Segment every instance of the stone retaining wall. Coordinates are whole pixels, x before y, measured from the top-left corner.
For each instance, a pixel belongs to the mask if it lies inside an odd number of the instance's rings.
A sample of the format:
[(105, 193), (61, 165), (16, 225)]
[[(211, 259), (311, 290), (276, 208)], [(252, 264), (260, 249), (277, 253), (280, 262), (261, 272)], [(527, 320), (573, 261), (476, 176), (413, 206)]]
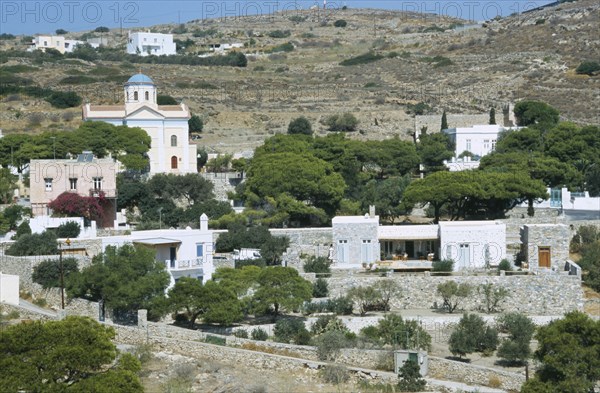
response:
[[(497, 287), (502, 287), (508, 290), (509, 296), (501, 305), (503, 311), (516, 311), (534, 315), (560, 315), (573, 310), (583, 310), (583, 292), (580, 279), (576, 276), (571, 276), (563, 274), (545, 274), (521, 276), (448, 276), (408, 275), (397, 273), (388, 277), (396, 282), (402, 291), (401, 295), (392, 299), (391, 306), (395, 309), (430, 309), (439, 307), (443, 301), (437, 294), (437, 285), (450, 280), (460, 283), (467, 283), (476, 288), (483, 284), (490, 283)], [(334, 277), (326, 279), (328, 284), (331, 297), (342, 296), (352, 287), (372, 285), (386, 278), (376, 277), (371, 277), (358, 273), (352, 276), (338, 278)], [(482, 310), (485, 306), (484, 296), (476, 291), (463, 301), (461, 307), (466, 310)]]

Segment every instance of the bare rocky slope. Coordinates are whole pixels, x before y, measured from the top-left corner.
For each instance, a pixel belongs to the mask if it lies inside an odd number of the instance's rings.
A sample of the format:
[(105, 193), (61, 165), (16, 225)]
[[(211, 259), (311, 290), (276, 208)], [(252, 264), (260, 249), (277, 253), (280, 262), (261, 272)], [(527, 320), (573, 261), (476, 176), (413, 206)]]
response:
[[(600, 124), (600, 76), (575, 75), (575, 68), (584, 60), (600, 58), (600, 39), (598, 27), (600, 4), (593, 0), (582, 0), (487, 22), (483, 27), (442, 29), (466, 22), (440, 16), (365, 9), (337, 10), (324, 14), (322, 10), (237, 18), (194, 21), (186, 24), (187, 33), (175, 35), (178, 40), (195, 40), (194, 51), (206, 44), (217, 42), (247, 42), (248, 67), (244, 68), (146, 64), (140, 66), (117, 62), (100, 62), (101, 66), (114, 68), (112, 73), (125, 77), (141, 70), (153, 78), (162, 93), (183, 101), (205, 120), (205, 132), (199, 143), (215, 151), (228, 152), (248, 150), (257, 146), (268, 136), (285, 131), (290, 119), (303, 115), (310, 119), (317, 133), (327, 133), (323, 120), (333, 113), (353, 112), (360, 121), (359, 130), (353, 137), (364, 139), (384, 139), (398, 135), (408, 139), (415, 126), (414, 116), (408, 113), (408, 105), (425, 102), (431, 106), (431, 113), (487, 113), (493, 105), (500, 117), (502, 105), (524, 98), (544, 100), (559, 109), (564, 119), (584, 124)], [(5, 133), (77, 127), (80, 116), (79, 110), (56, 110), (43, 101), (12, 95), (4, 98), (0, 104), (0, 126)], [(106, 76), (98, 76), (99, 82), (82, 85), (66, 85), (61, 79), (73, 75), (87, 75), (99, 69), (95, 64), (76, 60), (45, 64), (34, 71), (21, 75), (35, 80), (38, 84), (64, 90), (72, 89), (79, 92), (86, 101), (97, 103), (122, 102), (121, 84), (117, 82), (101, 82)], [(371, 63), (343, 67), (340, 61), (371, 51), (383, 55), (383, 59)], [(296, 47), (292, 52), (267, 54), (268, 49), (289, 41)], [(197, 38), (192, 35), (193, 31), (215, 29), (217, 36)], [(275, 30), (290, 30), (290, 37), (273, 39), (268, 33)], [(115, 30), (109, 35), (114, 44), (123, 46), (125, 38)], [(176, 25), (153, 26), (152, 31), (170, 32)], [(31, 60), (11, 58), (5, 65), (29, 64)], [(348, 22), (345, 28), (335, 28), (332, 23), (340, 18)], [(4, 41), (3, 47), (18, 46), (17, 41)]]

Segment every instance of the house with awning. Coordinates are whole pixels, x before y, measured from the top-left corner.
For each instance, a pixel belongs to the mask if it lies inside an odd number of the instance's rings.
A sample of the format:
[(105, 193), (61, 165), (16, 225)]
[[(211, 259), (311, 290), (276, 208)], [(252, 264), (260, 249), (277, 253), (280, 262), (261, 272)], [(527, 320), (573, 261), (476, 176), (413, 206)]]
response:
[(189, 227), (184, 229), (167, 229), (134, 231), (129, 235), (102, 237), (102, 251), (108, 246), (121, 246), (127, 243), (149, 248), (155, 251), (156, 260), (163, 262), (171, 277), (170, 288), (182, 277), (195, 278), (204, 282), (210, 280), (214, 271), (213, 260), (213, 231), (208, 229), (208, 218), (204, 213), (200, 218), (200, 229), (193, 229)]

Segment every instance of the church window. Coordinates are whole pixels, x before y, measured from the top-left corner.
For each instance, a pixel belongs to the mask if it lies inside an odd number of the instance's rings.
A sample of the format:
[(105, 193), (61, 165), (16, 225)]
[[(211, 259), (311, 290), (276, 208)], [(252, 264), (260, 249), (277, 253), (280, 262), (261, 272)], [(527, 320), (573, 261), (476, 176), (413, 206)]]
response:
[(136, 90), (134, 93), (134, 100), (136, 100), (137, 102), (138, 98), (138, 93)]
[(145, 100), (148, 101), (149, 99), (149, 93), (147, 90), (145, 93)]
[(178, 161), (177, 156), (172, 156), (171, 159), (171, 169), (177, 169), (178, 165)]
[(177, 145), (177, 137), (176, 135), (172, 135), (171, 138), (171, 145), (172, 147), (176, 147)]

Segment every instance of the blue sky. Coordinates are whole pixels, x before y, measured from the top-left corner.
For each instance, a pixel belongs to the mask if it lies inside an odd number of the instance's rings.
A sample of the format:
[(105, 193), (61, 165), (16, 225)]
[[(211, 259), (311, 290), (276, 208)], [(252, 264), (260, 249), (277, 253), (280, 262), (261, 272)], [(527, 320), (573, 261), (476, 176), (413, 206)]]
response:
[[(187, 22), (191, 20), (244, 15), (267, 14), (284, 10), (292, 15), (296, 9), (306, 9), (315, 4), (323, 7), (323, 0), (279, 1), (275, 0), (239, 1), (222, 0), (206, 1), (170, 1), (166, 0), (158, 1), (150, 0), (136, 1), (108, 0), (86, 1), (61, 0), (51, 1), (12, 0), (0, 0), (0, 33), (24, 34), (51, 33), (60, 28), (70, 31), (90, 30), (102, 25), (112, 28), (121, 26), (125, 29), (165, 23)], [(498, 15), (505, 16), (533, 8), (550, 2), (549, 0), (451, 1), (416, 0), (412, 1), (361, 0), (346, 1), (327, 0), (327, 7), (335, 11), (345, 6), (353, 8), (377, 8), (434, 13), (479, 21), (493, 18)]]

